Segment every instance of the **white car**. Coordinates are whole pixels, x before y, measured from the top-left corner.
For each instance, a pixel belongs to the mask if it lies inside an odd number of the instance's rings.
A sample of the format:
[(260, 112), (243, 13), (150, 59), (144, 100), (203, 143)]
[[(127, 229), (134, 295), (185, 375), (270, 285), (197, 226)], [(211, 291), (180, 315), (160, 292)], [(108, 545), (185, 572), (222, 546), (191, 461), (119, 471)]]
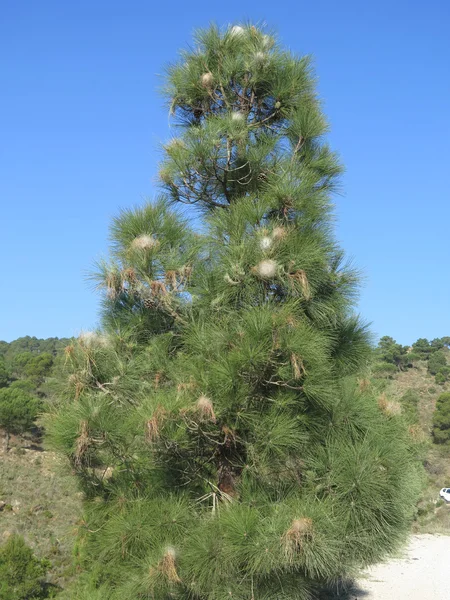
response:
[(442, 488), (440, 491), (440, 497), (444, 499), (445, 501), (450, 502), (450, 488)]

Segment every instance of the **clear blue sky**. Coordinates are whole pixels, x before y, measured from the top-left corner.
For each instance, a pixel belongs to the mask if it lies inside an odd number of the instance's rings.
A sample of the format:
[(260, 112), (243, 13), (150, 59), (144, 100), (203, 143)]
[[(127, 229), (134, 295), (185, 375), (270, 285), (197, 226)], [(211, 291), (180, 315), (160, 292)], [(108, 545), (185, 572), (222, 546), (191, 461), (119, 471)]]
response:
[(107, 226), (120, 207), (128, 207), (156, 194), (155, 177), (160, 145), (169, 135), (167, 112), (157, 91), (164, 65), (175, 58), (178, 49), (188, 43), (193, 29), (213, 21), (223, 24), (245, 20), (265, 21), (278, 32), (282, 42), (299, 54), (313, 53), (319, 78), (319, 87), (332, 127), (331, 141), (346, 166), (343, 197), (337, 198), (337, 237), (366, 275), (359, 309), (378, 335), (389, 334), (406, 344), (420, 337), (450, 335), (449, 229), (450, 225), (449, 177), (450, 167), (450, 5), (448, 1), (380, 0), (373, 2), (334, 0), (268, 2), (195, 2), (107, 1), (5, 0), (0, 17), (0, 156), (1, 248), (0, 338), (8, 341), (22, 335), (69, 336), (97, 324), (98, 299), (85, 283), (85, 272), (107, 249)]

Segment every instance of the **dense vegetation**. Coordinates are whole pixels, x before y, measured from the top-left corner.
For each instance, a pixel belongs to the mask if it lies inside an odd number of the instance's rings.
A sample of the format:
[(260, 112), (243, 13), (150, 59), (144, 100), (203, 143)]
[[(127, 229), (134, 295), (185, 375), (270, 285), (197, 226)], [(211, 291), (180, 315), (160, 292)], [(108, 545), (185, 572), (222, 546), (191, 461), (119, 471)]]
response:
[(9, 437), (11, 433), (20, 434), (31, 429), (37, 417), (40, 407), (40, 403), (38, 399), (31, 394), (21, 389), (11, 387), (0, 389), (0, 428), (4, 429), (6, 433), (5, 447), (7, 451), (9, 444)]
[(49, 597), (50, 588), (45, 585), (44, 577), (50, 565), (47, 560), (41, 560), (35, 557), (32, 551), (25, 543), (22, 537), (13, 534), (0, 549), (0, 600), (37, 600)]
[(3, 359), (6, 365), (11, 365), (18, 354), (29, 353), (34, 356), (46, 353), (55, 356), (61, 348), (62, 348), (69, 342), (69, 338), (60, 338), (54, 337), (42, 339), (34, 337), (27, 336), (21, 337), (9, 343), (4, 341), (0, 341), (0, 355)]
[[(168, 143), (160, 175), (167, 194), (155, 203), (120, 214), (112, 223), (112, 259), (101, 264), (95, 277), (104, 294), (103, 328), (86, 334), (66, 348), (60, 376), (61, 388), (48, 422), (50, 439), (68, 458), (85, 492), (85, 515), (78, 546), (80, 564), (85, 570), (77, 589), (68, 592), (70, 598), (246, 598), (309, 598), (318, 588), (386, 555), (408, 532), (418, 487), (418, 470), (413, 441), (401, 417), (386, 404), (378, 404), (371, 388), (357, 381), (367, 370), (371, 352), (367, 327), (352, 313), (359, 279), (333, 238), (331, 197), (342, 168), (323, 138), (328, 129), (317, 99), (309, 59), (295, 57), (278, 46), (275, 39), (254, 27), (235, 27), (222, 32), (213, 27), (196, 35), (197, 50), (183, 52), (181, 61), (169, 68), (167, 92), (173, 116), (181, 126), (182, 136)], [(194, 204), (202, 218), (202, 234), (195, 234), (168, 202)]]
[(42, 339), (26, 336), (10, 343), (0, 342), (0, 438), (3, 442), (0, 446), (1, 469), (0, 474), (0, 542), (7, 540), (0, 548), (0, 600), (32, 599), (52, 597), (71, 575), (72, 540), (70, 533), (79, 517), (77, 513), (79, 502), (76, 489), (69, 475), (61, 469), (55, 456), (45, 451), (42, 445), (42, 427), (38, 417), (44, 411), (51, 391), (52, 373), (64, 347), (68, 344), (70, 340), (56, 338)]
[(433, 437), (435, 442), (439, 444), (450, 444), (450, 392), (444, 392), (438, 397), (433, 420)]
[(381, 338), (375, 351), (375, 371), (385, 375), (413, 367), (418, 361), (423, 360), (427, 361), (428, 371), (430, 374), (435, 376), (436, 383), (442, 384), (449, 380), (450, 373), (450, 368), (447, 362), (448, 351), (450, 344), (450, 337), (437, 338), (430, 341), (424, 338), (420, 338), (409, 347), (398, 344), (391, 336), (385, 336)]
[(56, 357), (71, 340), (64, 338), (55, 338), (39, 339), (35, 337), (25, 336), (10, 342), (0, 341), (0, 388), (10, 387), (27, 391), (41, 397), (46, 395), (42, 385), (50, 374)]
[(54, 338), (42, 339), (26, 336), (9, 343), (0, 340), (0, 428), (6, 433), (5, 442), (5, 449), (8, 450), (10, 434), (19, 434), (32, 430), (39, 412), (43, 406), (43, 400), (46, 396), (45, 381), (50, 376), (57, 353), (68, 344), (69, 340)]

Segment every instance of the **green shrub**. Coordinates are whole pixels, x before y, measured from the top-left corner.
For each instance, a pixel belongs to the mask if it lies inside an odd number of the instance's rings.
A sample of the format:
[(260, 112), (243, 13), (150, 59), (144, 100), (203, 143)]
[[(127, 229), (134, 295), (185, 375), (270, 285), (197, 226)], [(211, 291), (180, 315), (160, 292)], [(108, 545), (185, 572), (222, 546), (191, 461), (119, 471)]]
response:
[(375, 355), (382, 364), (388, 363), (396, 367), (396, 370), (403, 370), (412, 366), (412, 362), (420, 356), (419, 354), (413, 355), (408, 353), (409, 347), (398, 344), (391, 336), (383, 336), (380, 340), (376, 349)]
[(8, 448), (9, 436), (12, 433), (17, 434), (22, 433), (30, 429), (34, 423), (40, 408), (40, 403), (38, 399), (20, 389), (5, 388), (0, 390), (0, 427), (6, 431), (7, 435), (7, 440), (6, 445)]
[(21, 390), (30, 394), (33, 394), (35, 390), (35, 384), (31, 381), (27, 379), (22, 379), (14, 381), (9, 385), (9, 389), (16, 389)]
[(2, 360), (0, 356), (0, 388), (6, 387), (8, 384), (10, 377), (10, 375), (4, 363), (3, 358)]
[(32, 551), (25, 543), (22, 537), (13, 534), (0, 549), (0, 600), (34, 600), (48, 597), (48, 593), (43, 579), (50, 565), (48, 561), (39, 559), (35, 557)]
[(450, 440), (450, 391), (442, 394), (437, 398), (436, 408), (433, 417), (433, 434), (434, 442), (439, 444), (448, 443)]
[(412, 351), (411, 351), (407, 353), (406, 357), (408, 362), (408, 366), (413, 366), (413, 363), (422, 359), (422, 357), (419, 353)]
[(32, 380), (36, 385), (40, 385), (50, 373), (53, 365), (54, 360), (53, 356), (49, 353), (43, 353), (33, 357), (27, 363), (24, 370), (26, 377)]
[(431, 344), (431, 347), (438, 350), (443, 348), (446, 347), (448, 348), (450, 344), (450, 337), (446, 336), (448, 337), (437, 338), (433, 339), (430, 344)]
[(413, 352), (416, 354), (420, 355), (422, 359), (427, 359), (433, 351), (433, 348), (430, 343), (426, 338), (420, 338), (412, 344)]
[(379, 363), (378, 363), (373, 366), (373, 370), (376, 375), (383, 376), (389, 376), (398, 372), (398, 368), (394, 364), (385, 362), (381, 362)]
[(438, 372), (435, 376), (435, 381), (436, 383), (441, 385), (443, 384), (447, 381), (447, 377), (440, 372)]
[(400, 402), (402, 406), (403, 412), (408, 422), (412, 424), (417, 423), (419, 419), (418, 410), (418, 406), (420, 398), (417, 392), (412, 389), (410, 389), (405, 392), (405, 394), (401, 397)]
[(433, 375), (436, 375), (441, 369), (446, 367), (447, 363), (445, 355), (442, 351), (437, 351), (430, 356), (428, 363), (428, 372)]
[(449, 380), (450, 376), (450, 367), (448, 366), (442, 366), (438, 371), (435, 376), (435, 381), (440, 384), (442, 384)]

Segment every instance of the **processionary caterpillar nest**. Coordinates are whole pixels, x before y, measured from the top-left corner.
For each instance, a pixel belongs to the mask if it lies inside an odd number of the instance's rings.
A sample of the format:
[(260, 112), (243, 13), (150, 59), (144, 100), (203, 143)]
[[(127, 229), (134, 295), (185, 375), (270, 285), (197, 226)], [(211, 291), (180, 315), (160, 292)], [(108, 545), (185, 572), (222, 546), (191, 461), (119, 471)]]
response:
[(305, 542), (312, 539), (313, 531), (313, 522), (311, 518), (303, 517), (298, 519), (294, 519), (290, 527), (283, 536), (283, 542), (286, 554), (289, 556), (301, 551)]
[(131, 243), (131, 247), (135, 250), (140, 250), (144, 251), (153, 249), (159, 246), (159, 241), (151, 235), (147, 234), (143, 234), (136, 237)]
[(196, 406), (197, 412), (202, 420), (216, 422), (216, 416), (214, 410), (212, 401), (205, 395), (201, 395), (197, 401)]
[(150, 576), (154, 576), (158, 572), (162, 574), (167, 580), (173, 583), (180, 583), (181, 579), (179, 577), (176, 569), (175, 556), (175, 551), (172, 547), (168, 547), (166, 551), (161, 559), (158, 563), (156, 569), (153, 567), (151, 567), (150, 572)]

